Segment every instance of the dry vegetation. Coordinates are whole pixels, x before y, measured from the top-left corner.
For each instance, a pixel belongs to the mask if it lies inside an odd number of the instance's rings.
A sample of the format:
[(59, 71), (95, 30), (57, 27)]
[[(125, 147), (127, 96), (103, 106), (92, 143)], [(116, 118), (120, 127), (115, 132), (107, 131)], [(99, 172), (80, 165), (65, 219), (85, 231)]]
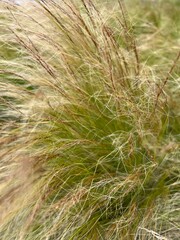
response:
[(179, 34), (180, 18), (178, 14), (180, 7), (179, 1), (127, 1), (126, 6), (123, 1), (90, 1), (83, 0), (37, 1), (17, 6), (4, 2), (0, 2), (0, 27), (1, 31), (0, 40), (1, 57), (0, 62), (0, 159), (0, 235), (2, 240), (142, 240), (179, 240), (178, 212), (179, 190), (179, 113), (180, 100), (179, 95), (179, 45), (180, 41)]

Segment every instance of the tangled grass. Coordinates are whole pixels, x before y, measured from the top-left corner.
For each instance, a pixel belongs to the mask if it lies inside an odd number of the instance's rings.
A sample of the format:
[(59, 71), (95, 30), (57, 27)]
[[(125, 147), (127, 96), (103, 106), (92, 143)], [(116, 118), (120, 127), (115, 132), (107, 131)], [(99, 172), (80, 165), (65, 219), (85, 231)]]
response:
[[(178, 94), (179, 86), (178, 49), (179, 37), (175, 20), (167, 15), (167, 6), (171, 6), (174, 12), (180, 3), (168, 2), (162, 10), (153, 9), (153, 5), (139, 4), (140, 9), (134, 15), (134, 9), (127, 4), (127, 10), (122, 0), (114, 3), (88, 0), (70, 1), (38, 1), (21, 7), (2, 2), (2, 11), (1, 28), (3, 33), (0, 38), (2, 52), (0, 75), (1, 123), (0, 154), (0, 193), (0, 231), (2, 240), (30, 240), (34, 239), (63, 240), (101, 240), (114, 240), (179, 239), (178, 224), (178, 206), (179, 194), (178, 190), (179, 168), (178, 164), (179, 104)], [(169, 23), (175, 23), (168, 33)], [(143, 13), (147, 13), (142, 20)]]

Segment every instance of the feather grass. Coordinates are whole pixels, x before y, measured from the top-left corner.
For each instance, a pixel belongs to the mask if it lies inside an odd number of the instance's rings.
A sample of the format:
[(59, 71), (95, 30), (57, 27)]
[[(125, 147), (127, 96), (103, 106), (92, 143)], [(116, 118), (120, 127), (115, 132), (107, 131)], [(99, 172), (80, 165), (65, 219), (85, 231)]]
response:
[(144, 62), (143, 42), (138, 39), (129, 15), (122, 1), (117, 1), (114, 7), (110, 8), (98, 1), (51, 1), (37, 1), (27, 7), (3, 4), (5, 18), (3, 22), (7, 32), (1, 36), (1, 41), (12, 47), (15, 52), (10, 60), (6, 57), (1, 59), (1, 98), (7, 104), (3, 105), (5, 117), (1, 121), (1, 165), (0, 169), (1, 183), (1, 223), (0, 228), (2, 239), (39, 239), (75, 239), (128, 239), (178, 239), (178, 155), (178, 137), (177, 128), (179, 127), (177, 110), (171, 94), (178, 94), (177, 59), (171, 65), (166, 62), (166, 77), (153, 67)]

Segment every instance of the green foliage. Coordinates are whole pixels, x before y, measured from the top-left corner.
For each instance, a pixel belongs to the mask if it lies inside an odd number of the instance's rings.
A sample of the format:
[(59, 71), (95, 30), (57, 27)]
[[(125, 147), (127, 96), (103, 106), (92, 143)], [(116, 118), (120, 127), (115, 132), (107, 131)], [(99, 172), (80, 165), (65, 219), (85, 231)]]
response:
[[(6, 59), (1, 61), (2, 65), (0, 74), (1, 97), (8, 106), (1, 107), (6, 114), (2, 124), (0, 176), (2, 183), (0, 187), (1, 195), (0, 202), (2, 203), (0, 225), (2, 240), (11, 239), (81, 240), (154, 239), (178, 239), (178, 216), (177, 212), (178, 188), (178, 136), (179, 132), (178, 109), (179, 104), (178, 93), (178, 59), (177, 54), (178, 36), (175, 29), (179, 20), (175, 13), (178, 3), (168, 1), (162, 9), (162, 1), (155, 7), (144, 3), (135, 8), (127, 2), (127, 10), (122, 1), (117, 1), (113, 7), (111, 2), (103, 3), (99, 1), (63, 1), (37, 1), (34, 5), (29, 3), (28, 8), (3, 5), (7, 16), (4, 25), (8, 26), (6, 35), (2, 35), (1, 41), (16, 50), (6, 54)], [(165, 45), (160, 45), (166, 38), (164, 34), (168, 34), (169, 38)], [(169, 30), (169, 25), (174, 21), (174, 28)], [(173, 10), (169, 13), (166, 6), (171, 6)], [(153, 48), (160, 52), (157, 58)]]

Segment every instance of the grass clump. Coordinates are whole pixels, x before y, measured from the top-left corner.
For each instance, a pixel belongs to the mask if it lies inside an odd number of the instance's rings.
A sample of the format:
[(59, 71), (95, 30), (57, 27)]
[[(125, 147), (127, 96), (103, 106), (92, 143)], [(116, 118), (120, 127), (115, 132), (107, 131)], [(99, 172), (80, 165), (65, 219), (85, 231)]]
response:
[[(117, 1), (114, 6), (100, 2), (80, 0), (82, 1), (38, 1), (25, 7), (17, 7), (4, 4), (8, 31), (1, 41), (7, 40), (9, 45), (15, 47), (17, 56), (11, 59), (2, 59), (1, 95), (12, 96), (13, 101), (7, 101), (6, 113), (17, 118), (9, 118), (1, 125), (1, 197), (1, 224), (0, 228), (2, 240), (9, 239), (65, 239), (105, 239), (178, 239), (178, 156), (178, 116), (176, 108), (179, 99), (172, 100), (172, 91), (177, 94), (178, 78), (172, 75), (176, 70), (179, 55), (171, 66), (167, 62), (166, 76), (160, 75), (159, 71), (144, 62), (145, 55), (139, 39), (137, 45), (136, 34), (127, 11), (122, 1)], [(24, 82), (18, 85), (17, 77)], [(6, 76), (10, 73), (11, 80)]]

